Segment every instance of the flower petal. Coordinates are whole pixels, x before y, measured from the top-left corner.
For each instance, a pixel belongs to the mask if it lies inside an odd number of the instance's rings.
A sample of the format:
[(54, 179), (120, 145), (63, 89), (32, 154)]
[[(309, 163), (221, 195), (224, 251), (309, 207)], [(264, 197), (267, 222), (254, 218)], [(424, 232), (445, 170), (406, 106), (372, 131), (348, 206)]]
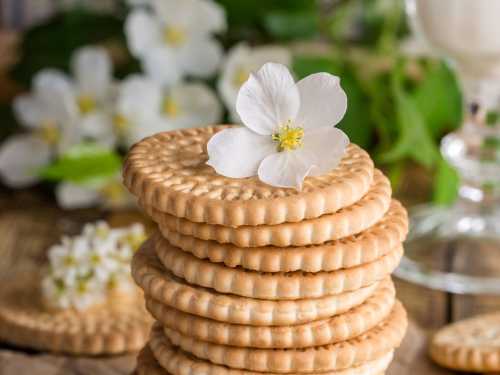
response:
[(54, 69), (44, 69), (35, 75), (33, 79), (33, 87), (35, 92), (40, 93), (57, 93), (61, 95), (69, 95), (73, 93), (73, 84), (69, 77), (64, 73), (58, 70)]
[(316, 176), (327, 173), (336, 167), (344, 155), (345, 149), (349, 142), (347, 136), (339, 129), (332, 127), (320, 127), (306, 132), (303, 141), (303, 148), (293, 151), (281, 152), (273, 154), (264, 159), (259, 168), (258, 173), (260, 179), (264, 182), (273, 186), (289, 188), (295, 187), (297, 190), (301, 190), (304, 178), (309, 175)]
[(19, 122), (23, 125), (30, 128), (38, 128), (43, 120), (47, 118), (46, 107), (42, 101), (36, 96), (31, 94), (24, 94), (20, 95), (14, 99), (13, 106), (14, 112)]
[(116, 138), (114, 134), (111, 114), (101, 111), (97, 111), (83, 117), (80, 121), (78, 125), (81, 130), (82, 137), (89, 138), (93, 141), (108, 148), (114, 148), (116, 142)]
[(195, 7), (196, 11), (193, 13), (197, 16), (191, 18), (192, 30), (197, 33), (203, 34), (224, 32), (227, 28), (225, 9), (219, 4), (211, 0), (195, 0)]
[(273, 63), (267, 63), (255, 74), (251, 74), (249, 79), (244, 83), (239, 92), (236, 104), (236, 109), (244, 124), (251, 129), (259, 134), (266, 135), (271, 135), (279, 125), (295, 118), (300, 106), (300, 99), (299, 92), (291, 74), (284, 65)]
[(126, 20), (125, 25), (125, 32), (129, 48), (131, 52), (134, 56), (141, 56), (155, 46), (161, 44), (161, 28), (157, 19), (146, 11), (142, 9), (138, 9), (133, 11), (132, 11)]
[(222, 108), (214, 92), (206, 85), (202, 83), (187, 83), (173, 88), (170, 92), (169, 96), (174, 104), (178, 106), (179, 113), (176, 120), (180, 120), (180, 127), (184, 127), (199, 126), (217, 123), (220, 119), (222, 114)]
[(33, 84), (36, 98), (44, 105), (45, 118), (41, 118), (39, 122), (46, 121), (54, 121), (62, 125), (73, 121), (77, 115), (78, 111), (75, 94), (74, 86), (71, 80), (63, 73), (57, 70), (51, 69), (45, 69), (35, 76)]
[(313, 167), (310, 171), (309, 175), (314, 176), (325, 174), (336, 168), (342, 158), (345, 154), (345, 150), (349, 143), (349, 139), (343, 131), (334, 127), (327, 126), (313, 129), (306, 131), (304, 135), (302, 148), (294, 151), (300, 158)]
[(15, 135), (7, 139), (0, 147), (0, 173), (6, 185), (15, 188), (20, 188), (32, 185), (39, 181), (38, 173), (40, 168), (44, 167), (49, 163), (51, 155), (48, 145), (37, 137), (29, 134), (23, 134), (19, 135)]
[(159, 114), (163, 94), (160, 85), (156, 82), (146, 77), (138, 75), (132, 75), (122, 82), (119, 92), (117, 103), (117, 112), (121, 115), (125, 116), (128, 120), (141, 121), (142, 118), (150, 116), (154, 114)]
[(84, 208), (91, 207), (97, 205), (100, 201), (100, 196), (98, 192), (95, 188), (64, 182), (59, 184), (56, 188), (56, 196), (59, 206), (65, 209), (69, 209)]
[(186, 73), (199, 77), (207, 78), (214, 74), (217, 70), (223, 58), (223, 49), (220, 43), (212, 37), (200, 37), (189, 40), (184, 47), (179, 50), (179, 63)]
[(258, 171), (258, 175), (260, 180), (272, 186), (287, 188), (295, 188), (301, 191), (304, 178), (308, 175), (313, 167), (307, 161), (302, 159), (297, 152), (292, 151), (278, 152), (271, 155), (264, 159), (260, 165)]
[(296, 83), (300, 93), (300, 109), (296, 119), (297, 123), (307, 128), (311, 128), (323, 126), (335, 126), (343, 117), (347, 109), (347, 97), (344, 91), (341, 87), (339, 78), (333, 75), (326, 73), (317, 73), (309, 76)]
[(160, 84), (170, 87), (180, 81), (182, 77), (182, 70), (177, 61), (178, 58), (170, 48), (159, 46), (150, 49), (144, 56), (144, 58), (142, 62), (143, 68), (147, 75)]
[(79, 88), (82, 94), (95, 96), (102, 99), (108, 92), (110, 88), (112, 77), (112, 64), (111, 59), (107, 51), (101, 47), (88, 46), (77, 50), (73, 56), (71, 62), (72, 71), (78, 83)]
[(256, 175), (261, 161), (269, 155), (276, 151), (276, 147), (270, 136), (261, 136), (243, 127), (224, 130), (214, 135), (208, 143), (207, 147), (209, 158), (207, 164), (213, 167), (218, 174), (233, 178), (244, 178)]

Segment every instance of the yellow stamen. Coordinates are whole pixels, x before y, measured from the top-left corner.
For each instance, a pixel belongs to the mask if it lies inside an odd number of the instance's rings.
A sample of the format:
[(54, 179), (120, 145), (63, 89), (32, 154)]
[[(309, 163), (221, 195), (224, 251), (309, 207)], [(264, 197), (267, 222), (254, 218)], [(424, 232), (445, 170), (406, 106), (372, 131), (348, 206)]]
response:
[(97, 105), (97, 104), (94, 98), (88, 95), (83, 95), (78, 98), (78, 105), (81, 113), (83, 114), (87, 114), (94, 111), (96, 109)]
[(166, 97), (163, 102), (163, 113), (169, 117), (174, 118), (178, 116), (179, 116), (179, 111), (180, 113), (179, 107), (175, 101), (170, 97)]
[(302, 146), (302, 141), (304, 134), (304, 129), (301, 127), (293, 127), (290, 120), (285, 124), (280, 126), (277, 132), (272, 135), (272, 140), (278, 144), (278, 152), (294, 150)]
[(174, 47), (178, 47), (183, 44), (186, 40), (186, 34), (182, 29), (174, 27), (165, 27), (163, 35), (165, 43), (169, 45)]
[(72, 266), (76, 265), (76, 260), (74, 256), (70, 255), (69, 255), (64, 258), (64, 265), (70, 267), (68, 266)]
[(102, 195), (106, 202), (111, 205), (118, 205), (125, 199), (126, 193), (122, 185), (118, 181), (114, 181), (107, 184), (100, 189)]
[(250, 72), (247, 70), (243, 68), (238, 68), (233, 78), (233, 82), (234, 86), (239, 88), (240, 87), (247, 81), (250, 75)]
[(54, 121), (44, 121), (46, 122), (42, 122), (40, 128), (39, 126), (38, 132), (40, 136), (46, 143), (50, 145), (54, 145), (58, 143), (61, 137), (61, 133), (57, 125)]
[(88, 290), (88, 286), (86, 282), (84, 281), (79, 281), (77, 285), (77, 291), (79, 294), (83, 294), (87, 292)]
[(130, 123), (128, 119), (124, 116), (120, 114), (115, 114), (113, 117), (113, 126), (115, 133), (119, 135), (120, 136), (126, 133), (127, 130), (130, 125)]

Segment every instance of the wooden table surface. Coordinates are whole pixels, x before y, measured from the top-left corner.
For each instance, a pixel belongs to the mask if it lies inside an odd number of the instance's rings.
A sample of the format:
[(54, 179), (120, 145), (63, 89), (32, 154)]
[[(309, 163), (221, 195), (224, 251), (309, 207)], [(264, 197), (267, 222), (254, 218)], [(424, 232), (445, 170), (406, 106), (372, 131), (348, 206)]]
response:
[[(109, 215), (91, 210), (68, 214), (51, 205), (43, 204), (38, 200), (30, 200), (32, 196), (11, 198), (0, 193), (0, 288), (2, 277), (9, 277), (10, 272), (18, 266), (26, 262), (41, 263), (45, 261), (44, 250), (64, 232), (77, 232), (83, 222), (104, 217), (112, 222), (129, 221), (131, 214)], [(398, 294), (410, 311), (411, 320), (408, 333), (402, 346), (397, 352), (395, 360), (387, 375), (444, 375), (453, 373), (434, 366), (427, 357), (427, 330), (420, 328), (416, 321), (429, 327), (442, 325), (450, 317), (449, 298), (433, 292), (423, 292), (407, 284), (398, 282)], [(13, 348), (0, 341), (0, 375), (121, 375), (130, 374), (135, 365), (135, 355), (110, 358), (87, 358), (59, 356), (37, 353), (29, 353), (19, 348)]]

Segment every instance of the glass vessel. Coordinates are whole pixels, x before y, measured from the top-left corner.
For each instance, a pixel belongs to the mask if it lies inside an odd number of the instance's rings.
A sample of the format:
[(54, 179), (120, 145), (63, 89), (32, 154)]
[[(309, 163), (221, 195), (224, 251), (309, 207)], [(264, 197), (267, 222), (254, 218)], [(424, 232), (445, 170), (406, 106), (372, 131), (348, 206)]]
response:
[(464, 95), (465, 111), (461, 128), (443, 139), (441, 149), (444, 158), (457, 169), (461, 179), (459, 198), (453, 207), (446, 208), (429, 205), (417, 208), (411, 215), (411, 230), (406, 246), (406, 254), (395, 275), (414, 284), (450, 293), (474, 295), (482, 294), (500, 295), (500, 115), (500, 23), (497, 18), (500, 13), (500, 0), (406, 0), (406, 9), (415, 32), (426, 40), (430, 46), (447, 59), (457, 73)]

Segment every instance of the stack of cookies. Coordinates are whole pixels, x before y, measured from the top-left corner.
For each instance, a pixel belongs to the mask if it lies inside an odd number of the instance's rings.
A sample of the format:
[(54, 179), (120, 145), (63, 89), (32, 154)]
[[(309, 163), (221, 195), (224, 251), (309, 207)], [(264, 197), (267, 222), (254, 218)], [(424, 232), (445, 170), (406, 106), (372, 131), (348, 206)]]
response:
[(375, 168), (368, 154), (353, 143), (348, 147), (346, 155), (336, 169), (323, 176), (306, 178), (302, 191), (273, 187), (260, 182), (257, 178), (233, 179), (220, 176), (207, 164), (206, 143), (224, 125), (162, 133), (145, 139), (131, 149), (124, 168), (124, 181), (144, 209), (158, 225), (159, 231), (148, 240), (134, 258), (132, 269), (134, 279), (145, 292), (147, 308), (156, 320), (149, 343), (139, 356), (137, 374), (208, 374), (247, 375), (260, 373), (287, 374), (384, 375), (406, 331), (406, 313), (395, 297), (395, 290), (390, 275), (398, 264), (403, 252), (402, 242), (407, 234), (407, 215), (400, 203), (392, 199), (389, 180)]

